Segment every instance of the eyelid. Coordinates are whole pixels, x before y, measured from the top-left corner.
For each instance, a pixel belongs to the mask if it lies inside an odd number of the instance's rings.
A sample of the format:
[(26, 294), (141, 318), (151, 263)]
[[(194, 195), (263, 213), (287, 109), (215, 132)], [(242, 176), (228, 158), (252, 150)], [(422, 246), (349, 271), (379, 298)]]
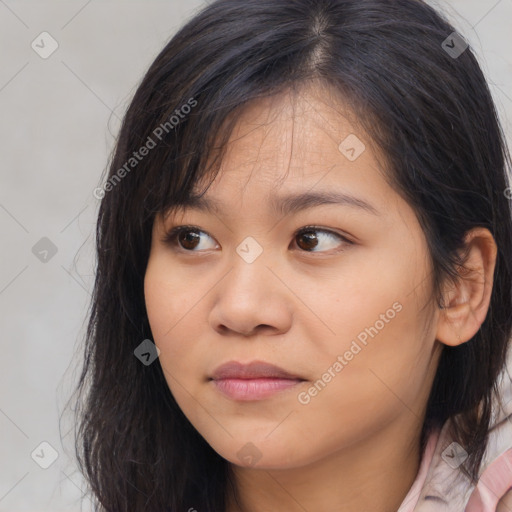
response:
[[(162, 243), (176, 246), (178, 250), (181, 250), (187, 253), (200, 253), (201, 251), (184, 250), (175, 243), (175, 239), (180, 232), (190, 230), (205, 234), (214, 240), (216, 239), (206, 231), (194, 225), (178, 225), (165, 232), (161, 240)], [(339, 238), (344, 244), (353, 245), (356, 243), (346, 235), (342, 234), (335, 230), (316, 225), (306, 225), (296, 230), (293, 235), (293, 240), (301, 233), (309, 231), (319, 231), (324, 232)], [(342, 252), (344, 249), (338, 249), (333, 251), (317, 251), (318, 254)], [(315, 254), (315, 251), (299, 251), (308, 254)]]
[(342, 234), (337, 230), (316, 225), (306, 225), (295, 231), (293, 235), (293, 241), (295, 241), (296, 237), (303, 232), (314, 231), (323, 232), (341, 239), (341, 246), (327, 251), (307, 251), (298, 249), (294, 249), (302, 256), (308, 257), (311, 254), (315, 255), (314, 258), (319, 259), (326, 257), (326, 258), (343, 252), (348, 248), (346, 247), (356, 245), (356, 242), (350, 239), (348, 235)]
[(323, 227), (318, 225), (307, 225), (302, 227), (295, 231), (294, 237), (301, 233), (309, 230), (314, 231), (320, 231), (328, 233), (340, 238), (344, 241), (351, 244), (355, 244), (355, 241), (351, 240), (350, 235), (341, 233), (337, 230), (332, 229)]
[[(197, 226), (191, 225), (178, 225), (165, 232), (161, 240), (162, 243), (167, 244), (172, 244), (176, 236), (182, 231), (190, 230), (193, 231), (197, 231), (201, 233), (207, 234), (209, 236), (213, 239), (215, 238), (208, 233), (208, 232), (202, 229)], [(188, 252), (199, 252), (197, 251), (185, 251)]]

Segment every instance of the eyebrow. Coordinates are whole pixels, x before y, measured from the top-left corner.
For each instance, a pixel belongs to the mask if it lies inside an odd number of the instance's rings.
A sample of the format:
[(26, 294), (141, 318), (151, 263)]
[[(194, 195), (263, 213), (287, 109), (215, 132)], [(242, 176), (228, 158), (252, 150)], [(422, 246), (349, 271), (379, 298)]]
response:
[[(282, 196), (270, 196), (269, 201), (270, 207), (275, 214), (280, 214), (284, 216), (303, 210), (318, 206), (332, 204), (357, 208), (373, 215), (379, 216), (380, 212), (373, 206), (367, 202), (350, 194), (330, 191), (320, 191), (318, 192), (308, 192), (293, 194)], [(213, 198), (204, 196), (195, 195), (191, 195), (179, 203), (178, 207), (190, 208), (203, 212), (221, 214), (223, 210), (222, 203)]]

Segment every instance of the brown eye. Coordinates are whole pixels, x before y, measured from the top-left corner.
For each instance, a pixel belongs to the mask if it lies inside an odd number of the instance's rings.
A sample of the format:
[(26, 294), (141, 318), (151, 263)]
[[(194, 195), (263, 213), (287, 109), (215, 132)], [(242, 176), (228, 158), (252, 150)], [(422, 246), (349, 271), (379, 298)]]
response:
[(302, 249), (307, 250), (313, 249), (318, 243), (318, 241), (316, 235), (311, 231), (307, 232), (303, 232), (299, 235), (298, 236), (298, 240), (300, 240), (304, 242), (304, 246), (299, 243), (298, 244)]
[[(352, 244), (349, 240), (341, 235), (331, 231), (318, 228), (314, 226), (309, 226), (304, 228), (297, 233), (295, 237), (297, 244), (303, 251), (310, 252), (325, 252), (340, 246), (340, 242), (336, 243), (336, 240), (341, 241), (346, 244)], [(324, 248), (323, 250), (315, 250), (317, 247)], [(321, 235), (317, 236), (319, 232)]]
[[(179, 226), (172, 229), (167, 233), (165, 235), (162, 241), (163, 243), (179, 250), (191, 252), (200, 252), (196, 249), (201, 243), (201, 239), (209, 236), (207, 233), (194, 226)], [(210, 249), (207, 246), (202, 249)], [(215, 243), (214, 246), (210, 248), (215, 248)], [(205, 237), (201, 235), (207, 235)]]
[[(307, 226), (295, 234), (296, 245), (300, 248), (302, 252), (328, 252), (333, 250), (337, 251), (342, 250), (344, 245), (353, 243), (345, 237), (335, 232), (329, 230), (321, 229), (315, 226)], [(218, 247), (214, 242), (209, 246), (199, 248), (203, 240), (213, 239), (209, 234), (195, 226), (176, 226), (163, 236), (162, 242), (167, 245), (178, 251), (187, 252), (201, 252), (205, 250), (214, 249)]]
[(182, 230), (177, 234), (177, 238), (179, 242), (182, 247), (188, 250), (192, 250), (196, 247), (199, 242), (200, 236), (198, 233), (191, 230)]

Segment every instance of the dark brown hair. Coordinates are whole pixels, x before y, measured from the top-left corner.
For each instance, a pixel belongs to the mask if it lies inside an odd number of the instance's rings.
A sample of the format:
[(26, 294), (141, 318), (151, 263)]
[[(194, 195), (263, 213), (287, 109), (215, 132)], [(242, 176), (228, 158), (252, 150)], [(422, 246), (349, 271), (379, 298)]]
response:
[[(215, 175), (236, 116), (251, 100), (293, 89), (315, 78), (345, 98), (389, 164), (389, 181), (414, 209), (427, 238), (432, 264), (433, 301), (440, 302), (440, 285), (447, 279), (457, 279), (465, 233), (476, 225), (490, 229), (498, 248), (492, 295), (486, 319), (472, 340), (455, 347), (444, 346), (428, 403), (422, 434), (422, 448), (431, 429), (454, 417), (453, 437), (470, 455), (461, 469), (475, 479), (486, 445), (497, 376), (503, 368), (512, 327), (512, 207), (506, 195), (509, 156), (488, 86), (470, 47), (455, 56), (442, 45), (455, 29), (426, 3), (418, 0), (219, 0), (211, 3), (180, 29), (151, 64), (126, 112), (109, 171), (110, 184), (101, 202), (96, 233), (97, 270), (86, 340), (84, 364), (78, 386), (76, 447), (79, 464), (102, 511), (224, 511), (226, 487), (232, 484), (229, 464), (206, 443), (178, 407), (168, 387), (158, 360), (146, 367), (133, 353), (144, 339), (153, 339), (145, 307), (143, 285), (155, 215), (185, 201), (200, 179)], [(143, 158), (130, 160), (150, 139), (155, 144)], [(206, 165), (215, 148), (216, 160)]]

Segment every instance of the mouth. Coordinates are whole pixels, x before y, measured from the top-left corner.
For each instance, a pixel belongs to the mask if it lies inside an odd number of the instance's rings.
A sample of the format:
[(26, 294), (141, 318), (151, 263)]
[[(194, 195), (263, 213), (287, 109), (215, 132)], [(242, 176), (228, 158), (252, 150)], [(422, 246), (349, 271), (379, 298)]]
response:
[(272, 364), (259, 361), (255, 361), (248, 364), (243, 364), (235, 361), (231, 361), (220, 366), (215, 370), (210, 380), (218, 391), (227, 397), (233, 400), (245, 401), (258, 400), (268, 398), (278, 393), (294, 387), (306, 380)]

